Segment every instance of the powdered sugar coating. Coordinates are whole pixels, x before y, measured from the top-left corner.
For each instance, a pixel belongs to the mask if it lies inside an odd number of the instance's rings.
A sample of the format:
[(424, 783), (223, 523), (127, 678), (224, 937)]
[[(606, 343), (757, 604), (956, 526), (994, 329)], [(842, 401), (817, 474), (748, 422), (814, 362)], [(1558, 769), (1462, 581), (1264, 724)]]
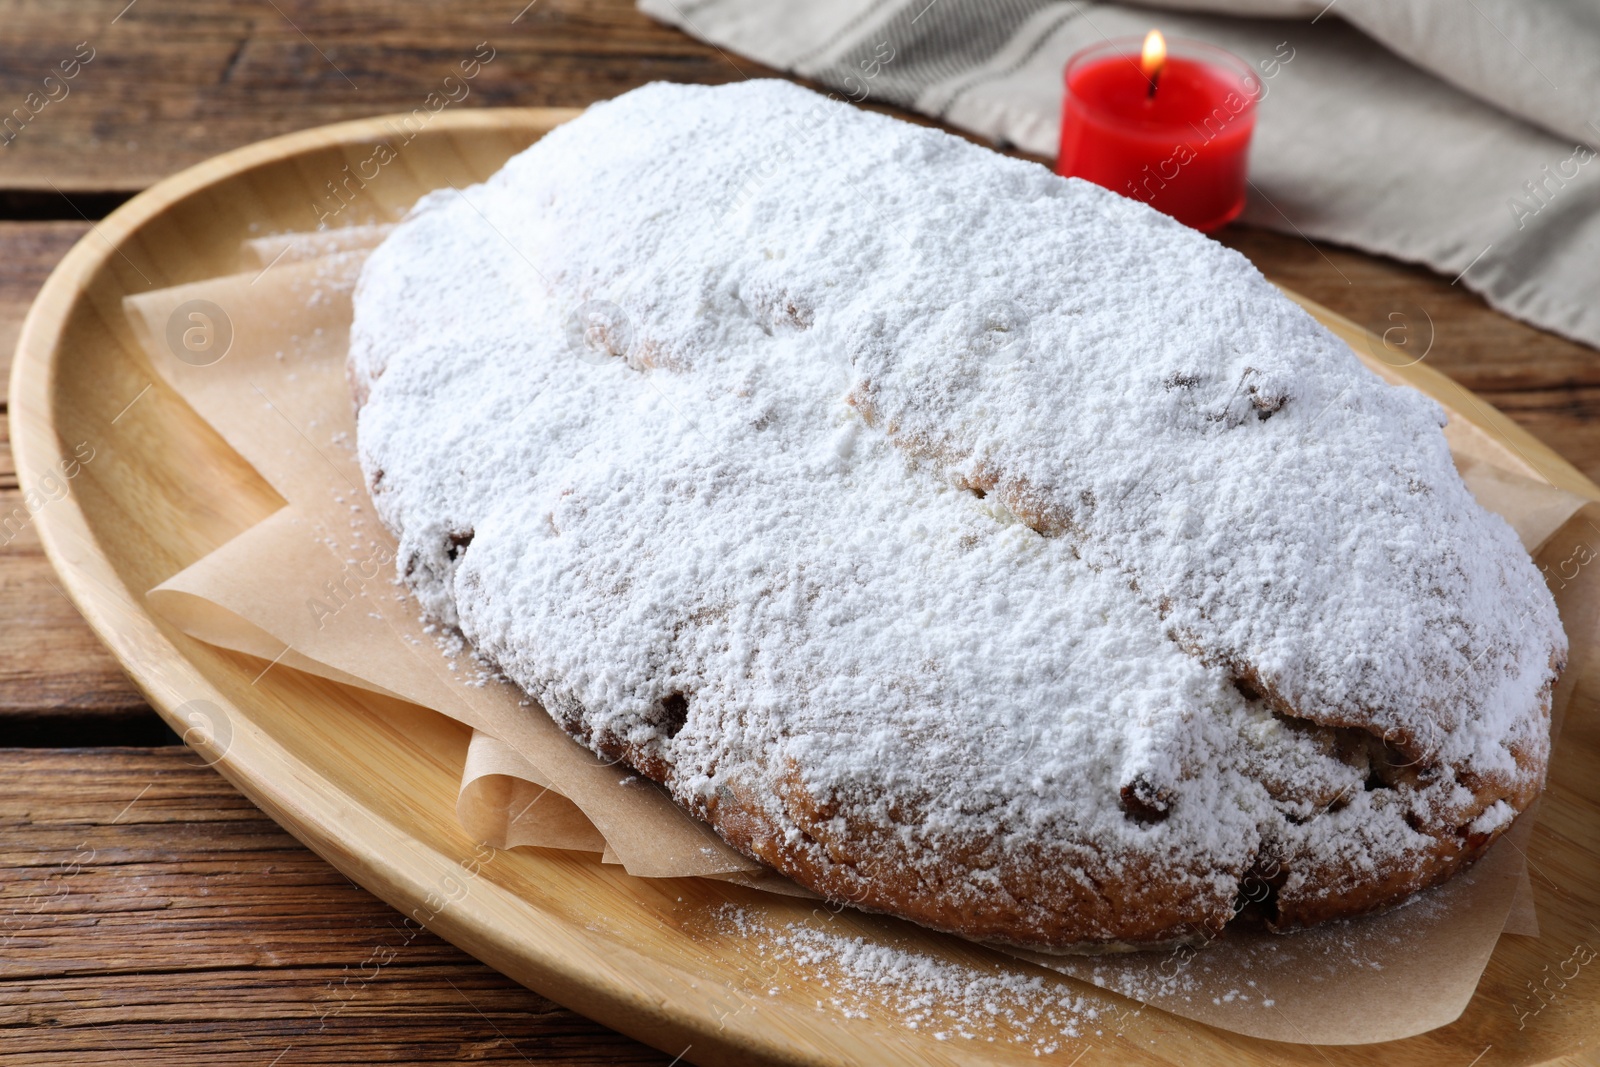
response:
[(739, 937), (738, 957), (753, 955), (770, 997), (792, 988), (789, 977), (797, 972), (827, 991), (815, 1007), (850, 1018), (867, 1018), (888, 1011), (903, 1027), (926, 1032), (937, 1040), (978, 1040), (1025, 1045), (1037, 1056), (1051, 1056), (1077, 1038), (1101, 1034), (1100, 1020), (1116, 1021), (1121, 1013), (1103, 997), (1077, 996), (1041, 976), (1010, 968), (988, 969), (938, 957), (884, 940), (845, 935), (794, 922), (772, 928), (757, 915), (726, 905), (714, 914), (720, 928)]
[[(978, 936), (1045, 945), (1176, 937), (1186, 924), (1226, 922), (1241, 880), (1271, 856), (1287, 899), (1403, 896), (1407, 868), (1445, 870), (1480, 846), (1440, 839), (1469, 820), (1483, 837), (1504, 827), (1475, 783), (1542, 777), (1551, 652), (1563, 648), (1550, 597), (1508, 527), (1473, 503), (1451, 467), (1431, 401), (1383, 385), (1238, 257), (1140, 206), (941, 135), (852, 110), (779, 82), (732, 87), (647, 86), (555, 131), (483, 186), (426, 197), (365, 266), (351, 344), (363, 466), (416, 594), (578, 735), (639, 765), (738, 844), (828, 893)], [(1267, 688), (1278, 711), (1371, 730), (1425, 758), (1429, 773), (1368, 789), (1372, 757), (1331, 732), (1302, 728), (1234, 688), (1240, 672)], [(1442, 700), (1444, 676), (1459, 667), (1461, 696)]]

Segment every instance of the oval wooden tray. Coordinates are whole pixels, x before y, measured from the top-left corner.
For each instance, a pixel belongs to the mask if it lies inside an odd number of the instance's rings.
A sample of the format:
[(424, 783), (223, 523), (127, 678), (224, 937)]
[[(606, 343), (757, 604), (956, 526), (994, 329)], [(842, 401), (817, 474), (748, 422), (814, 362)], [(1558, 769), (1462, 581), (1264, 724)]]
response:
[[(465, 728), (428, 711), (375, 704), (373, 697), (193, 641), (146, 610), (142, 593), (282, 505), (274, 493), (151, 373), (123, 318), (123, 295), (238, 270), (240, 241), (262, 233), (313, 228), (320, 213), (337, 209), (334, 225), (392, 219), (428, 189), (480, 180), (572, 111), (476, 110), (438, 114), (387, 163), (375, 163), (374, 147), (407, 136), (398, 118), (347, 123), (287, 136), (228, 153), (158, 184), (94, 227), (53, 272), (24, 323), (11, 384), (11, 429), (17, 469), (27, 490), (84, 441), (95, 451), (62, 496), (37, 511), (38, 530), (70, 596), (155, 706), (181, 732), (189, 727), (175, 711), (191, 700), (210, 700), (225, 714), (197, 746), (234, 785), (337, 868), (406, 914), (530, 987), (667, 1052), (697, 1063), (1037, 1063), (1034, 1046), (1001, 1025), (975, 1039), (939, 1040), (878, 1006), (853, 1019), (820, 1007), (840, 992), (795, 967), (776, 974), (715, 916), (724, 903), (756, 909), (776, 923), (817, 914), (839, 933), (892, 938), (909, 948), (986, 969), (1006, 965), (982, 949), (892, 922), (702, 881), (644, 881), (575, 855), (531, 850), (489, 853), (464, 835), (452, 812), (467, 740)], [(1600, 1036), (1592, 973), (1520, 1030), (1515, 1007), (1585, 939), (1597, 944), (1596, 814), (1600, 807), (1600, 740), (1581, 694), (1566, 727), (1531, 851), (1543, 938), (1503, 937), (1475, 998), (1459, 1022), (1419, 1038), (1378, 1046), (1279, 1045), (1216, 1031), (1151, 1010), (1064, 1041), (1051, 1060), (1204, 1064), (1534, 1063), (1574, 1056)], [(1445, 402), (1470, 451), (1596, 499), (1600, 489), (1494, 409), (1423, 365), (1389, 372)], [(1361, 352), (1371, 337), (1314, 305), (1311, 309)], [(1046, 986), (1132, 1006), (1041, 970)]]

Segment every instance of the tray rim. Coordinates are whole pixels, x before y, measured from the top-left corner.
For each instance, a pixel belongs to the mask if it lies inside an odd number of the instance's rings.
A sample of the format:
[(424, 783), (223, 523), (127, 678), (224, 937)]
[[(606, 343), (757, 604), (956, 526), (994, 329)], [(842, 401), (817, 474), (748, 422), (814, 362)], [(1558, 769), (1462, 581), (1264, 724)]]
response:
[[(76, 494), (69, 493), (31, 515), (40, 541), (69, 598), (161, 717), (182, 733), (187, 725), (173, 711), (180, 701), (200, 696), (237, 711), (229, 744), (220, 752), (208, 739), (196, 746), (218, 772), (306, 846), (389, 904), (408, 914), (437, 887), (387, 855), (350, 846), (398, 828), (293, 757), (230, 700), (161, 632), (141, 596), (125, 585), (95, 536)], [(823, 1051), (782, 1040), (782, 1030), (736, 1013), (725, 1028), (714, 1012), (668, 1003), (631, 962), (655, 958), (596, 936), (583, 937), (551, 916), (543, 925), (524, 928), (515, 948), (498, 946), (506, 927), (489, 923), (489, 913), (513, 912), (523, 924), (538, 910), (507, 889), (480, 879), (475, 907), (433, 917), (428, 928), (531, 989), (667, 1053), (692, 1045), (695, 1062), (748, 1063), (752, 1055), (788, 1063), (832, 1063)], [(20, 490), (35, 492), (34, 474), (68, 456), (55, 427), (55, 390), (70, 313), (88, 285), (140, 228), (177, 203), (253, 168), (308, 151), (375, 141), (402, 116), (384, 115), (307, 129), (246, 145), (195, 164), (139, 193), (80, 238), (47, 277), (23, 321), (10, 374), (8, 423)], [(1600, 501), (1600, 486), (1493, 406), (1440, 372), (1419, 363), (1386, 373), (1447, 404), (1464, 419), (1522, 456), (1529, 470), (1576, 495)], [(441, 133), (551, 127), (582, 113), (576, 108), (481, 108), (438, 114), (432, 122)], [(1372, 335), (1356, 323), (1287, 289), (1287, 293), (1354, 348)], [(459, 862), (421, 841), (411, 841), (437, 869), (454, 870)], [(361, 833), (352, 833), (352, 818), (362, 821)]]

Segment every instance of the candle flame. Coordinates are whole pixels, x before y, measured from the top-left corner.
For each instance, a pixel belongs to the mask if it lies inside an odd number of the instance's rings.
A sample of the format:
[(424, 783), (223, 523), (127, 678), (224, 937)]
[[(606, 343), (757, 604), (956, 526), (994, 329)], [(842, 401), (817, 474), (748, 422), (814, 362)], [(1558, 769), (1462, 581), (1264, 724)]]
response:
[(1150, 80), (1153, 87), (1160, 77), (1167, 57), (1167, 49), (1164, 37), (1158, 29), (1151, 29), (1144, 39), (1141, 57), (1141, 68), (1146, 78)]

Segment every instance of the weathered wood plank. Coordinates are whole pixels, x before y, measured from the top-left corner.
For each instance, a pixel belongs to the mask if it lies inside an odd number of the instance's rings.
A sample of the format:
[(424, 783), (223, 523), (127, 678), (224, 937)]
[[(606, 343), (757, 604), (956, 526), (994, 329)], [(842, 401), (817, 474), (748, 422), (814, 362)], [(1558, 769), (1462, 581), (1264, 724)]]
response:
[[(0, 492), (0, 624), (0, 744), (161, 744), (172, 737), (63, 592), (40, 545), (21, 494), (14, 487)], [(9, 448), (0, 448), (9, 481), (14, 485)]]
[[(763, 71), (758, 65), (722, 53), (638, 14), (631, 0), (476, 0), (441, 7), (426, 0), (285, 0), (232, 4), (209, 0), (81, 0), (68, 6), (3, 0), (0, 20), (8, 29), (0, 46), (0, 117), (14, 116), (0, 147), (0, 189), (133, 190), (226, 149), (285, 132), (343, 119), (425, 107), (429, 92), (455, 98), (445, 106), (524, 105), (583, 106), (655, 79), (720, 83)], [(470, 82), (443, 83), (485, 43), (493, 56)], [(59, 65), (77, 61), (77, 75), (62, 81)], [(44, 95), (46, 75), (54, 75), (55, 101)]]
[[(12, 357), (24, 317), (35, 295), (50, 271), (71, 246), (89, 230), (89, 224), (80, 220), (52, 222), (0, 222), (0, 377), (0, 381), (8, 380)], [(0, 474), (0, 489), (16, 487), (8, 450)], [(0, 148), (0, 159), (4, 158), (5, 150)]]
[(664, 1064), (670, 1059), (554, 1005), (412, 925), (299, 845), (184, 748), (0, 751), (0, 919), (0, 1056), (7, 1064), (63, 1063), (111, 1053), (118, 1063), (292, 1064), (487, 1061), (550, 1064)]
[[(0, 744), (159, 743), (172, 738), (63, 593), (37, 539), (30, 514), (20, 493), (4, 418), (0, 416), (0, 621)], [(9, 376), (11, 358), (27, 307), (55, 263), (91, 226), (82, 222), (0, 222), (0, 371)]]
[(0, 518), (0, 684), (0, 745), (57, 744), (162, 744), (174, 739), (63, 592), (34, 530), (32, 515), (16, 485), (8, 444), (0, 446)]

